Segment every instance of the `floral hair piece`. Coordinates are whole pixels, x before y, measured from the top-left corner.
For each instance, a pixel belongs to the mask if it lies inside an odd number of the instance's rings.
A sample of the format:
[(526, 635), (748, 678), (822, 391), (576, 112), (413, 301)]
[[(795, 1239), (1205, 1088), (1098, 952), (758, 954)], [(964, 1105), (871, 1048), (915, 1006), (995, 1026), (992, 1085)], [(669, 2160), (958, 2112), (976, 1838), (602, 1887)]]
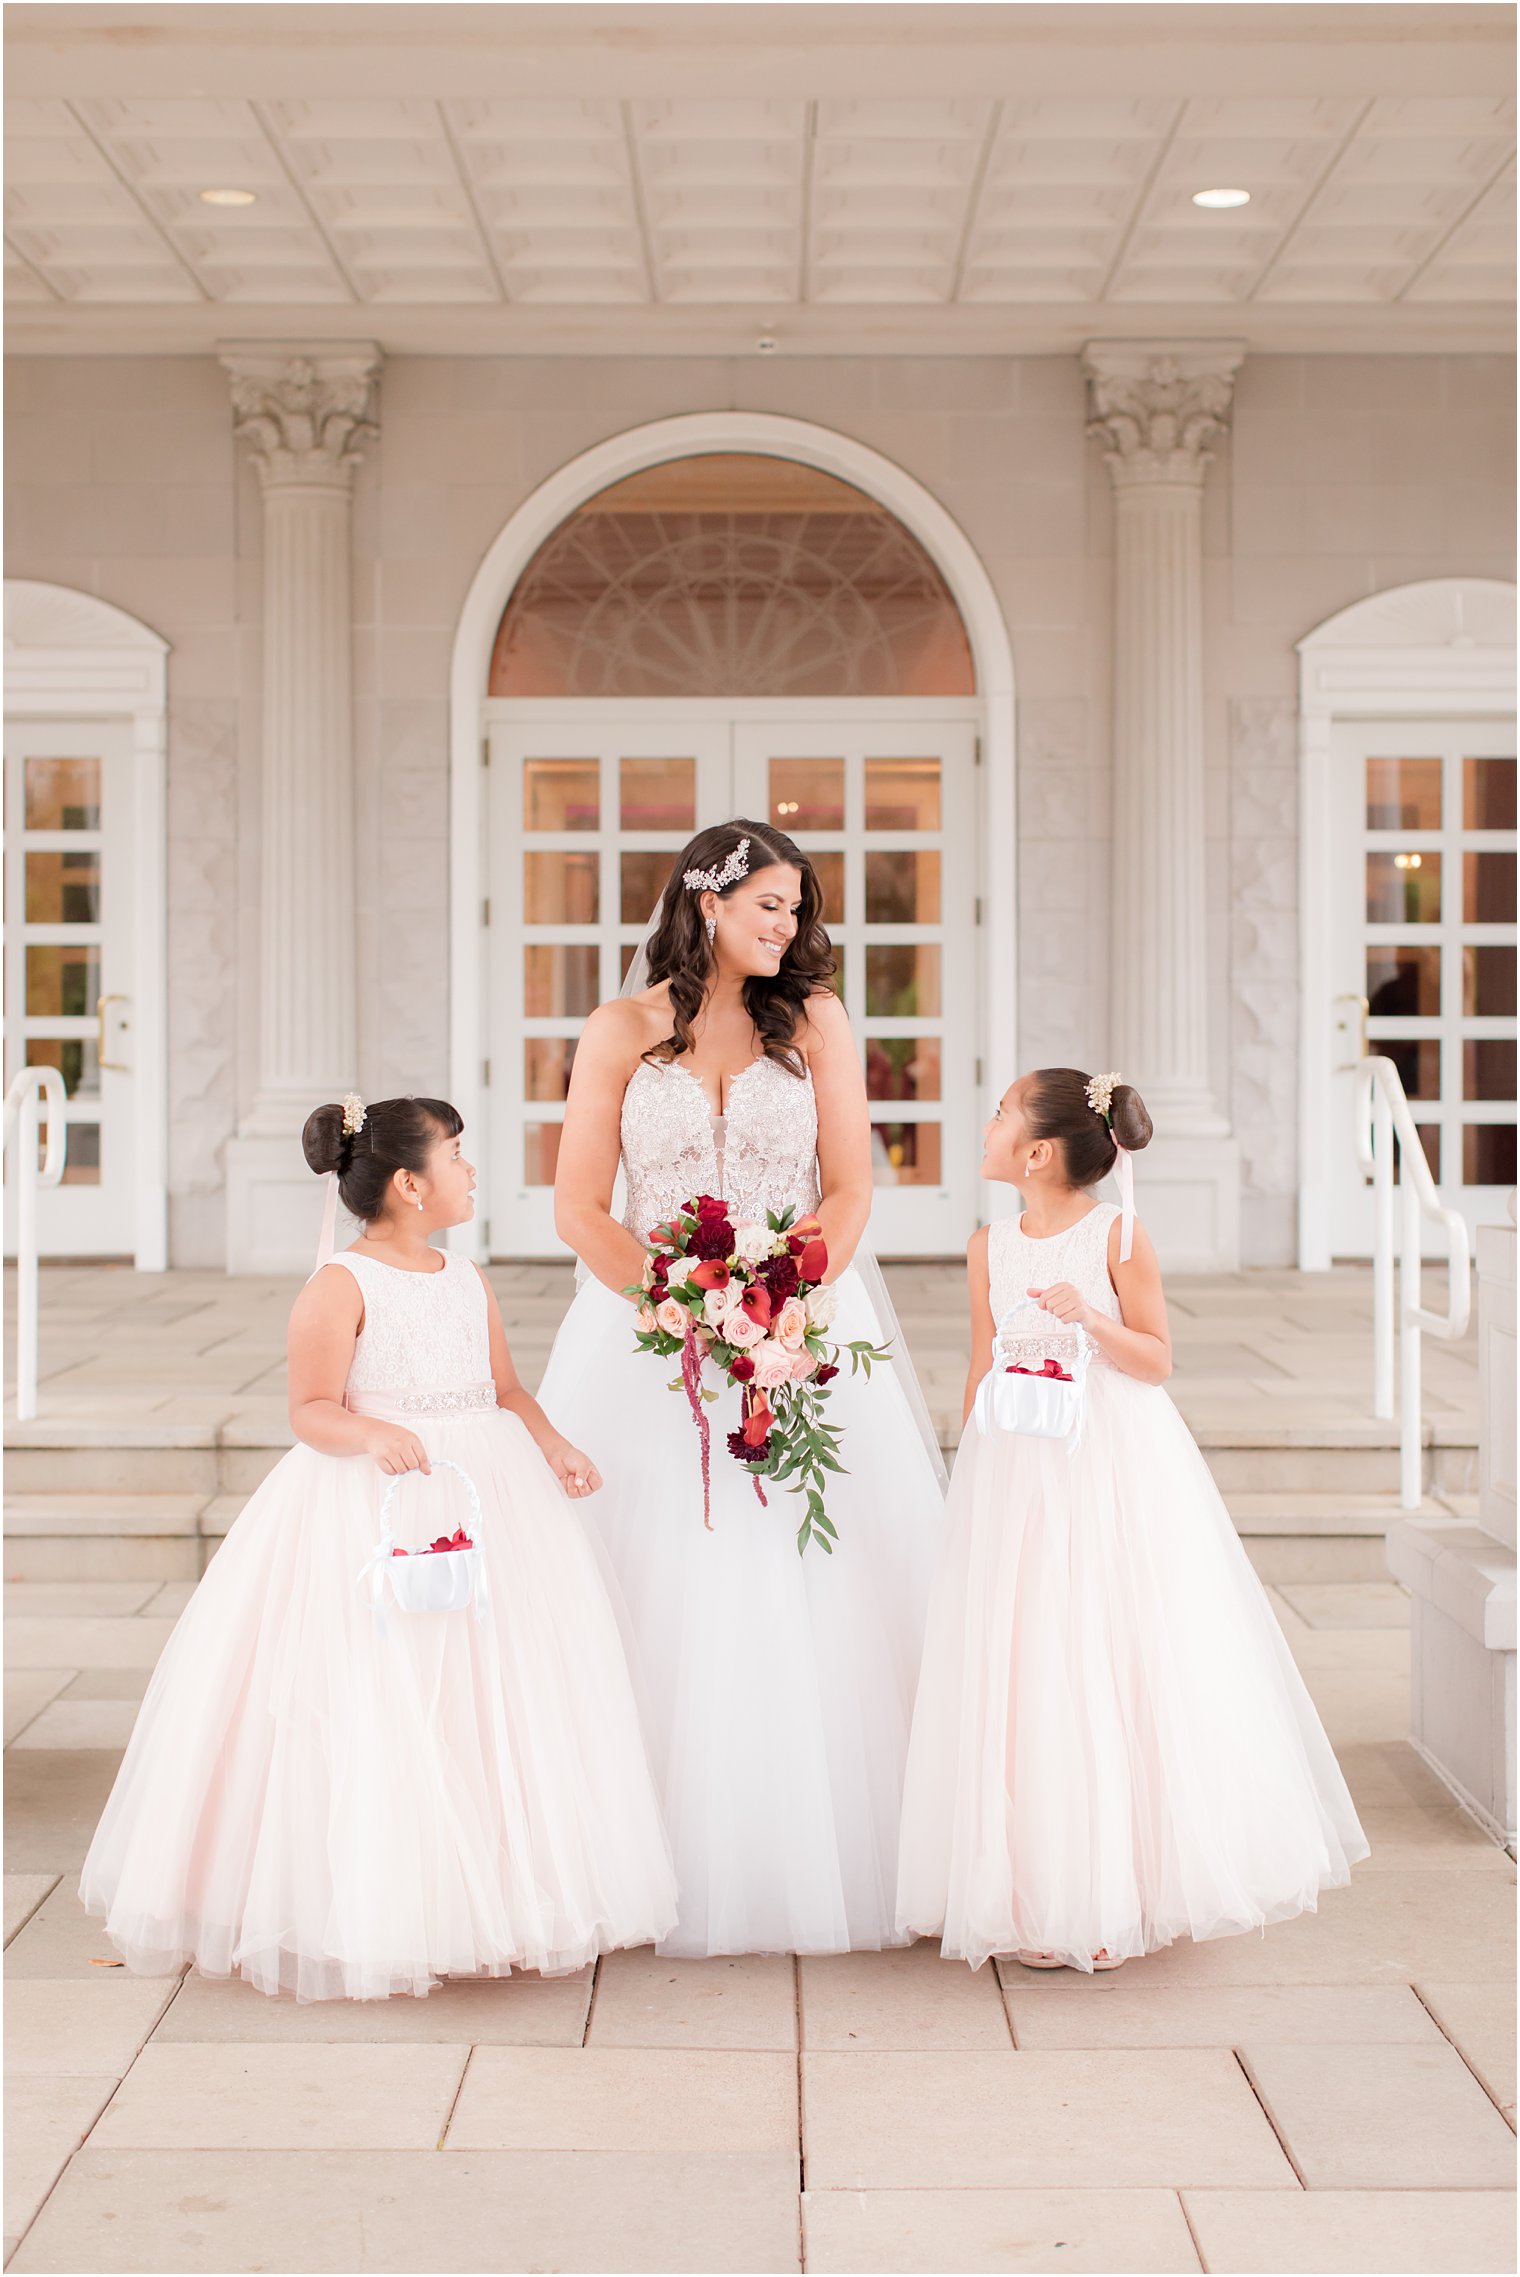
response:
[(1125, 1079), (1117, 1070), (1091, 1077), (1086, 1083), (1085, 1092), (1087, 1104), (1111, 1128), (1111, 1107), (1114, 1088)]
[(350, 1092), (344, 1096), (342, 1103), (343, 1113), (342, 1130), (345, 1137), (356, 1137), (365, 1126), (366, 1110), (361, 1096), (356, 1092)]
[(720, 867), (716, 866), (708, 870), (691, 869), (684, 873), (683, 882), (686, 887), (697, 892), (710, 890), (720, 894), (731, 884), (747, 877), (750, 838), (741, 839)]

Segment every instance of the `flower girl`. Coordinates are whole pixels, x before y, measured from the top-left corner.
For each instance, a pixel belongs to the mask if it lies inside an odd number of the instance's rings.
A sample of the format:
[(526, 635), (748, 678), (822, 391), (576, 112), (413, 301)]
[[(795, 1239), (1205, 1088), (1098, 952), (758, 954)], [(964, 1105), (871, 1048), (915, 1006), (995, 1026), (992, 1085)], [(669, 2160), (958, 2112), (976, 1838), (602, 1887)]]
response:
[[(306, 2000), (427, 1993), (441, 1976), (573, 1971), (607, 1948), (655, 1942), (676, 1919), (674, 1879), (614, 1613), (584, 1527), (565, 1501), (595, 1491), (601, 1481), (518, 1382), (492, 1290), (474, 1263), (429, 1247), (429, 1235), (471, 1217), (474, 1169), (462, 1158), (459, 1115), (442, 1101), (404, 1097), (365, 1107), (356, 1097), (313, 1113), (302, 1140), (311, 1168), (329, 1174), (322, 1261), (292, 1310), (288, 1399), (297, 1440), (238, 1517), (165, 1648), (84, 1867), (80, 1894), (135, 1971), (168, 1974), (187, 1962)], [(331, 1256), (337, 1193), (365, 1230), (353, 1248)]]
[[(982, 1174), (1023, 1192), (1024, 1213), (977, 1232), (968, 1250), (973, 1347), (965, 1432), (955, 1467), (910, 1745), (900, 1855), (898, 1926), (906, 1935), (939, 1934), (946, 1957), (1014, 1956), (1031, 1967), (1106, 1968), (1172, 1943), (1259, 1928), (1315, 1906), (1321, 1888), (1342, 1885), (1368, 1848), (1338, 1766), (1279, 1628), (1202, 1457), (1164, 1389), (1171, 1349), (1156, 1252), (1133, 1218), (1131, 1153), (1152, 1130), (1139, 1094), (1116, 1077), (1045, 1068), (1014, 1083), (988, 1125)], [(1123, 1209), (1095, 1200), (1089, 1190), (1117, 1165)]]

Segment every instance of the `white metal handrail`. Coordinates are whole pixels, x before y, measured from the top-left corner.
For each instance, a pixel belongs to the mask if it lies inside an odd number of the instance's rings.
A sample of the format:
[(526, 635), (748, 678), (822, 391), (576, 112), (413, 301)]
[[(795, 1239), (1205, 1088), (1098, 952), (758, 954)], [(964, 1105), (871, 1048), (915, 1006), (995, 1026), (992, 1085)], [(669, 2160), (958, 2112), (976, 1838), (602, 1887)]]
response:
[[(16, 1187), (17, 1265), (17, 1418), (26, 1422), (37, 1418), (38, 1319), (38, 1253), (36, 1196), (40, 1187), (56, 1187), (63, 1177), (67, 1146), (67, 1086), (59, 1070), (50, 1066), (26, 1066), (19, 1070), (6, 1092), (4, 1118), (4, 1149), (13, 1162)], [(44, 1101), (47, 1121), (46, 1157), (39, 1169), (38, 1142)]]
[[(1390, 1058), (1372, 1055), (1356, 1063), (1356, 1121), (1359, 1160), (1373, 1179), (1374, 1415), (1383, 1420), (1395, 1415), (1395, 1305), (1394, 1301), (1395, 1193), (1398, 1198), (1399, 1301), (1397, 1311), (1401, 1507), (1416, 1510), (1422, 1499), (1421, 1334), (1454, 1341), (1466, 1332), (1470, 1315), (1470, 1234), (1464, 1218), (1440, 1199), (1396, 1064)], [(1446, 1312), (1434, 1313), (1421, 1304), (1421, 1228), (1424, 1221), (1440, 1226), (1448, 1244)], [(1394, 1140), (1400, 1157), (1397, 1187), (1394, 1178)]]

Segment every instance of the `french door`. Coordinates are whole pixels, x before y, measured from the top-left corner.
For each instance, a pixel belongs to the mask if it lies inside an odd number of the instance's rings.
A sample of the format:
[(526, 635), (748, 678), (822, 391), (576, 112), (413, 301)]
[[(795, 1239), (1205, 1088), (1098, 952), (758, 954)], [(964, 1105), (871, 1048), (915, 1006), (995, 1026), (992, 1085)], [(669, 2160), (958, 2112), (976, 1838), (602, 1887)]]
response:
[[(6, 1083), (23, 1064), (56, 1066), (68, 1087), (68, 1141), (63, 1183), (38, 1194), (39, 1248), (46, 1255), (133, 1255), (137, 1246), (135, 1147), (134, 863), (135, 799), (130, 721), (6, 721), (4, 742)], [(6, 1250), (15, 1248), (14, 1198), (7, 1166)]]
[(1335, 1072), (1331, 1094), (1338, 1130), (1331, 1238), (1335, 1255), (1369, 1255), (1373, 1238), (1370, 1188), (1355, 1159), (1351, 1070), (1362, 1047), (1395, 1061), (1431, 1168), (1445, 1198), (1474, 1225), (1501, 1219), (1516, 1178), (1516, 743), (1512, 720), (1352, 722), (1335, 728), (1333, 746)]
[(575, 1043), (589, 1011), (617, 991), (676, 855), (695, 830), (731, 815), (751, 815), (792, 835), (816, 863), (840, 973), (836, 979), (865, 1061), (876, 1187), (871, 1239), (884, 1255), (943, 1255), (963, 1246), (975, 1222), (977, 1154), (974, 723), (971, 706), (834, 702), (804, 704), (518, 703), (491, 725), (489, 739), (490, 895), (487, 908), (489, 1166), (488, 1245), (492, 1256), (557, 1256), (551, 1192)]

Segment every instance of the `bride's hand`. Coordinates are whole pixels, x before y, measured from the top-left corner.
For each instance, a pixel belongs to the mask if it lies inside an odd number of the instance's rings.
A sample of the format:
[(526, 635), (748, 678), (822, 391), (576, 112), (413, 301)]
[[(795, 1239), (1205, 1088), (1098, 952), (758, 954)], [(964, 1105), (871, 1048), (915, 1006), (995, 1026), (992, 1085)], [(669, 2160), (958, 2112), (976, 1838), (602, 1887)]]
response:
[(564, 1439), (559, 1439), (545, 1449), (546, 1459), (570, 1499), (578, 1499), (598, 1490), (604, 1482), (591, 1459)]
[(1073, 1285), (1068, 1282), (1061, 1282), (1042, 1289), (1031, 1287), (1027, 1294), (1065, 1324), (1088, 1328), (1092, 1320), (1091, 1308)]

